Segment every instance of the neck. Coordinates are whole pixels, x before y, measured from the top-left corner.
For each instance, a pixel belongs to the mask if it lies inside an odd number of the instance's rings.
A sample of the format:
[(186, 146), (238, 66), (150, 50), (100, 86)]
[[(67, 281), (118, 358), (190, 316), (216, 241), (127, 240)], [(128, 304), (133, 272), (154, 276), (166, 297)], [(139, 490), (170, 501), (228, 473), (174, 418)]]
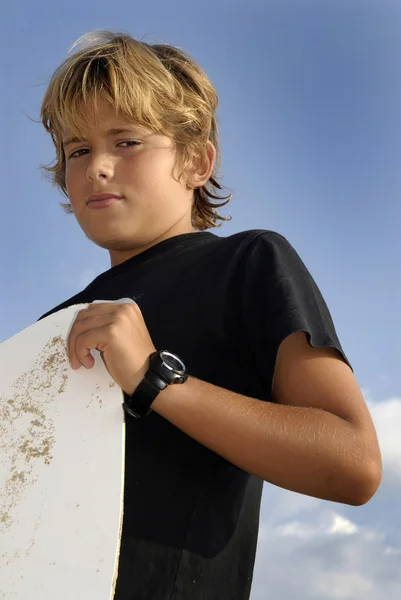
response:
[(183, 234), (190, 233), (194, 233), (197, 231), (192, 226), (178, 228), (174, 227), (154, 239), (148, 243), (143, 245), (134, 247), (130, 249), (120, 251), (118, 250), (109, 250), (111, 268), (124, 262), (129, 259), (140, 254), (146, 250), (156, 245), (165, 240)]

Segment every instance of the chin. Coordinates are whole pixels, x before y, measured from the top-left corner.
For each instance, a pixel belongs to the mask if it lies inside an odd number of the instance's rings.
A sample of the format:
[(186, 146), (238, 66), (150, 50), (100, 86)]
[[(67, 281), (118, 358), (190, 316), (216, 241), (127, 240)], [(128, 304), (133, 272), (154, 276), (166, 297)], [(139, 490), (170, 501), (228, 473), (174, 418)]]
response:
[(84, 232), (87, 239), (96, 245), (106, 250), (121, 251), (126, 251), (131, 249), (135, 238), (135, 234), (130, 236), (119, 228), (114, 226), (115, 227), (106, 228), (102, 231), (103, 228), (97, 228), (97, 232), (90, 228), (85, 228)]
[(132, 240), (120, 239), (116, 238), (98, 240), (99, 239), (88, 238), (98, 246), (108, 251), (125, 252), (129, 251), (135, 248), (136, 244), (134, 244)]

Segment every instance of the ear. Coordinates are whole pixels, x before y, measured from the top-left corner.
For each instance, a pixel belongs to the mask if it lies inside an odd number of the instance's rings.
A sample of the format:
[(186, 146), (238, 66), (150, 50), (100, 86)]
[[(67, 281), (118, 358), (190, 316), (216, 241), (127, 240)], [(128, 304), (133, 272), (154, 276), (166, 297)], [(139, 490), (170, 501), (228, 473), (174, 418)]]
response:
[(212, 142), (208, 141), (202, 155), (198, 154), (194, 156), (190, 165), (187, 169), (186, 183), (189, 188), (200, 188), (208, 181), (213, 171), (216, 155), (216, 150)]

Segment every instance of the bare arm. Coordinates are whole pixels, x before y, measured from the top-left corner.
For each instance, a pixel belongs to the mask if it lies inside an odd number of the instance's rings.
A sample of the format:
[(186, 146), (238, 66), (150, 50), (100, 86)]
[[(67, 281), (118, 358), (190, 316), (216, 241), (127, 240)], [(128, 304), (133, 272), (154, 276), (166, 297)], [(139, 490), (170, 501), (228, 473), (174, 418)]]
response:
[(351, 370), (343, 361), (335, 350), (328, 348), (320, 349), (311, 347), (302, 331), (288, 337), (280, 346), (277, 358), (273, 390), (273, 396), (277, 404), (257, 400), (237, 394), (191, 377), (182, 385), (170, 386), (160, 393), (152, 405), (152, 409), (199, 442), (240, 468), (280, 487), (300, 493), (328, 500), (354, 505), (364, 504), (374, 495), (381, 481), (381, 459), (375, 430), (358, 384)]

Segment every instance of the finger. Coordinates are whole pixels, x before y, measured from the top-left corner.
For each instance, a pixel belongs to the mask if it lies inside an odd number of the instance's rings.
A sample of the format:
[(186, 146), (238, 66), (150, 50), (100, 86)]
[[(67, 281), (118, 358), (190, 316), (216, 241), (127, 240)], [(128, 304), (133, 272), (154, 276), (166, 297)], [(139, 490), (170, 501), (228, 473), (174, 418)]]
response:
[[(110, 313), (94, 314), (91, 315), (85, 310), (79, 312), (68, 337), (67, 348), (68, 356), (72, 370), (79, 369), (82, 363), (77, 355), (76, 348), (76, 341), (78, 336), (91, 329), (102, 327), (111, 323), (114, 315)], [(85, 364), (93, 366), (93, 358), (90, 354)]]
[(95, 361), (91, 353), (91, 349), (96, 349), (103, 353), (106, 345), (110, 338), (109, 327), (102, 326), (100, 327), (92, 328), (81, 333), (75, 338), (75, 357), (78, 362), (87, 368), (92, 368)]
[(90, 304), (89, 304), (87, 308), (84, 312), (91, 313), (101, 314), (105, 312), (111, 312), (119, 309), (122, 306), (112, 302), (103, 302), (101, 303), (96, 301)]
[(69, 332), (67, 342), (67, 354), (69, 362), (70, 362), (71, 368), (76, 369), (82, 366), (77, 362), (74, 349), (75, 347), (75, 339), (81, 329), (81, 323), (86, 317), (87, 313), (87, 309), (81, 309), (77, 314)]
[(104, 302), (94, 301), (93, 303), (89, 304), (85, 312), (96, 313), (100, 314), (108, 310), (111, 312), (116, 312), (125, 311), (129, 312), (139, 308), (138, 304), (132, 300), (128, 301), (130, 299), (124, 299), (116, 301)]
[(119, 298), (121, 299), (111, 301), (105, 300), (95, 300), (91, 303), (94, 304), (104, 303), (121, 304), (136, 304), (136, 302), (131, 298)]

